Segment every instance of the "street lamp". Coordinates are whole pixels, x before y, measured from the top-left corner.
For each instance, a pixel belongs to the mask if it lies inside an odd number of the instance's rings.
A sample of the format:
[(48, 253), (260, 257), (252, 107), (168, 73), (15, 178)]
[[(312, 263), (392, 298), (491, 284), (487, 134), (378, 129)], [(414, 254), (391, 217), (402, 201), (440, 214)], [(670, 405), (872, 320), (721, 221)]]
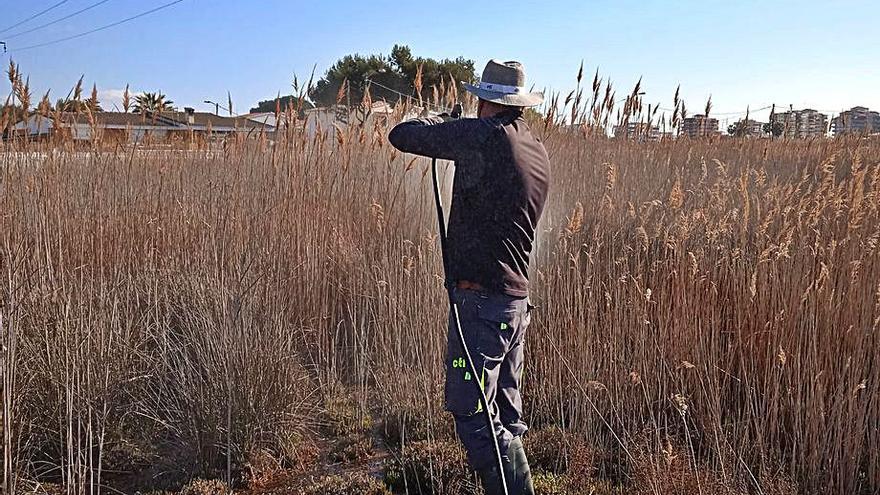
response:
[(225, 107), (216, 102), (209, 100), (202, 101), (206, 104), (210, 104), (215, 106), (215, 115), (219, 115), (219, 109), (223, 109), (231, 114), (231, 111)]
[[(616, 103), (619, 103), (624, 101), (631, 97), (631, 94), (617, 100)], [(636, 96), (642, 96), (646, 94), (645, 91), (641, 91), (641, 92), (636, 93)]]

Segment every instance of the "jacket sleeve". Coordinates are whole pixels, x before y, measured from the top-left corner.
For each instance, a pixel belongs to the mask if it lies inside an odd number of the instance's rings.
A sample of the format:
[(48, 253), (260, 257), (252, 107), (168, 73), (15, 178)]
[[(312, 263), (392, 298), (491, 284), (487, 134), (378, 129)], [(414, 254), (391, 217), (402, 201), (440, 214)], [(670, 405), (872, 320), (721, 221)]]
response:
[(492, 133), (493, 127), (483, 119), (462, 119), (445, 121), (439, 116), (406, 121), (397, 125), (390, 132), (388, 137), (391, 144), (400, 151), (435, 158), (457, 161), (465, 159), (480, 151), (484, 143)]

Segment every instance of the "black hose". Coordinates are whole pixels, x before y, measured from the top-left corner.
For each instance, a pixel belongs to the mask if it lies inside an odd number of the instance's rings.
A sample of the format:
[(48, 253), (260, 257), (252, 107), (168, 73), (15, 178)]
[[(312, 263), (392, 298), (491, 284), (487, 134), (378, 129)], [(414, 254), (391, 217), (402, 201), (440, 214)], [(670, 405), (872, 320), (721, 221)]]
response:
[[(436, 158), (432, 158), (432, 166), (433, 188), (437, 213), (438, 217), (441, 252), (444, 271), (445, 286), (447, 291), (450, 308), (456, 326), (458, 338), (464, 354), (470, 374), (474, 377), (482, 376), (477, 371), (466, 343), (460, 321), (458, 308), (454, 298), (454, 284), (449, 278), (449, 269), (446, 226), (441, 196)], [(492, 439), (496, 459), (496, 464), (505, 495), (508, 495), (507, 483), (505, 478), (501, 453), (495, 432), (491, 414), (483, 386), (479, 380), (474, 379), (473, 382), (478, 391), (479, 400), (483, 411), (487, 429)]]

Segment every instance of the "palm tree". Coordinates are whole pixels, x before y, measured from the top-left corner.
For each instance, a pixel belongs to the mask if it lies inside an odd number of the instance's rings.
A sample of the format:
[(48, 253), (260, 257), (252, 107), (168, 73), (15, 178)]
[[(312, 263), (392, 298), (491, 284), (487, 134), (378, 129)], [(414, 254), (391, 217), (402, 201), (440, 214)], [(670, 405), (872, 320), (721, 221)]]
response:
[(102, 112), (104, 111), (99, 102), (92, 98), (84, 100), (76, 100), (69, 98), (61, 98), (56, 101), (55, 108), (59, 112), (85, 113), (87, 108), (92, 112)]
[(135, 104), (133, 108), (133, 113), (143, 113), (148, 112), (159, 113), (173, 110), (173, 101), (167, 99), (167, 96), (159, 92), (154, 93), (146, 92), (145, 93), (135, 96)]

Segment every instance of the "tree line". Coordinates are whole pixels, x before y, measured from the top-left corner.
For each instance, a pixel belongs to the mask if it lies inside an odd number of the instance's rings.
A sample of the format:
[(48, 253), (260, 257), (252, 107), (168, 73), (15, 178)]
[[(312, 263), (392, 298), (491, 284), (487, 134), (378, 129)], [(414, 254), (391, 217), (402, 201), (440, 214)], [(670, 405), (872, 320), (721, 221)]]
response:
[(474, 61), (463, 57), (438, 59), (414, 56), (411, 49), (405, 45), (394, 45), (389, 55), (379, 54), (366, 55), (352, 54), (339, 58), (307, 92), (308, 101), (300, 101), (296, 95), (286, 95), (273, 99), (261, 101), (251, 112), (273, 112), (278, 108), (284, 109), (289, 105), (294, 107), (329, 106), (339, 103), (355, 106), (360, 105), (368, 88), (370, 99), (395, 103), (403, 99), (411, 98), (416, 100), (429, 97), (425, 92), (437, 87), (460, 92), (462, 82), (474, 82), (476, 78)]

